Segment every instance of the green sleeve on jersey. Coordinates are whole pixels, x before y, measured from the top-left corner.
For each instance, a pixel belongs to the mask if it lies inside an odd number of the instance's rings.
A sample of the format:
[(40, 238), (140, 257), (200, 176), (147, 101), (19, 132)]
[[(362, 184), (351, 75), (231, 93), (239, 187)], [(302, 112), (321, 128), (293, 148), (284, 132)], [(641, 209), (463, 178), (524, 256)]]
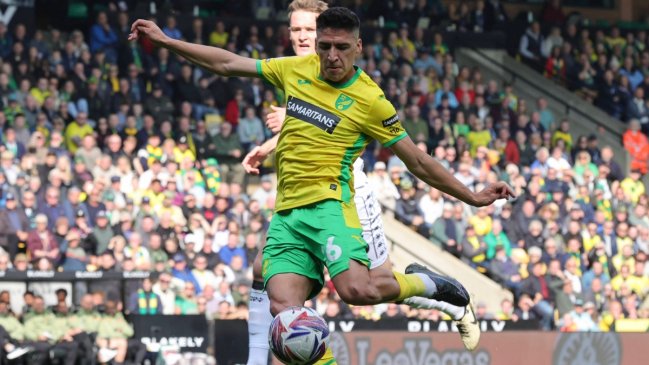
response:
[(391, 140), (386, 143), (383, 144), (384, 147), (390, 147), (407, 136), (407, 134), (405, 131), (399, 135), (395, 137)]
[(280, 57), (278, 58), (269, 58), (262, 60), (257, 60), (256, 63), (257, 73), (267, 82), (283, 90), (285, 82), (287, 82), (286, 78), (295, 65), (296, 59), (297, 57)]
[(266, 76), (263, 71), (262, 62), (262, 60), (256, 60), (256, 68), (258, 76), (265, 82), (269, 83), (274, 85)]
[(264, 78), (262, 77), (264, 76), (262, 71), (261, 60), (256, 60), (256, 67), (257, 73), (260, 77)]
[(276, 87), (280, 88), (284, 88), (284, 70), (286, 69), (285, 62), (280, 58), (270, 58), (262, 60), (256, 60), (256, 66), (258, 75), (266, 82)]

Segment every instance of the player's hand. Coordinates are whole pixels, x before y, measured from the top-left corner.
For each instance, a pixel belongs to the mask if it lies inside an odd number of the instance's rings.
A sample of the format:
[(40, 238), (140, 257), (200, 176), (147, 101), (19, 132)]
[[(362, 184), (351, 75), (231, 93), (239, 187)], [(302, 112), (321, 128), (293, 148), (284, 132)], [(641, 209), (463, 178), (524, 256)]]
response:
[(128, 38), (129, 41), (138, 40), (141, 36), (147, 37), (156, 45), (160, 45), (164, 43), (168, 38), (162, 31), (154, 22), (147, 20), (142, 19), (138, 19), (132, 24), (131, 28), (131, 32)]
[(266, 119), (266, 126), (270, 129), (272, 133), (279, 133), (280, 131), (286, 115), (286, 109), (270, 105), (270, 108), (274, 111), (267, 114)]
[(515, 194), (512, 188), (507, 184), (503, 182), (498, 182), (488, 186), (484, 189), (476, 194), (475, 193), (474, 200), (475, 198), (474, 204), (476, 207), (487, 206), (491, 204), (495, 201), (501, 199), (505, 199), (514, 198)]
[(247, 173), (255, 175), (258, 175), (260, 172), (258, 167), (260, 166), (267, 156), (262, 150), (260, 146), (255, 146), (244, 158), (242, 164)]

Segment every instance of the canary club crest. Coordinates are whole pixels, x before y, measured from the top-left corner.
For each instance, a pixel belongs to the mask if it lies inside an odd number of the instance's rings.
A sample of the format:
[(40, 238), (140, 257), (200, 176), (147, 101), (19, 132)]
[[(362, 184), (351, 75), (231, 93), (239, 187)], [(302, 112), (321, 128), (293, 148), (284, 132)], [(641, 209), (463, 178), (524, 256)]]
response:
[(350, 98), (350, 97), (346, 95), (341, 93), (337, 99), (335, 103), (335, 105), (336, 109), (340, 111), (344, 111), (348, 109), (354, 102), (354, 100)]

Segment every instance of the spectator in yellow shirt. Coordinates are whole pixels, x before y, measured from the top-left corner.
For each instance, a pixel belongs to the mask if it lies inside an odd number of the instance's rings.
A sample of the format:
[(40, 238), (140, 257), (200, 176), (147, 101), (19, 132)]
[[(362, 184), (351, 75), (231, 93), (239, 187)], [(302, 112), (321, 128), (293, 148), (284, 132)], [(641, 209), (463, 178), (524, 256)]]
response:
[(218, 21), (215, 26), (215, 30), (210, 33), (209, 38), (209, 44), (220, 48), (224, 48), (228, 42), (229, 37), (229, 33), (225, 31), (225, 26), (222, 21)]
[(83, 137), (94, 134), (93, 128), (87, 123), (87, 114), (84, 112), (79, 112), (76, 119), (71, 123), (67, 127), (65, 131), (65, 142), (67, 150), (72, 154), (74, 154), (81, 144)]
[(197, 159), (193, 151), (189, 147), (188, 141), (186, 136), (181, 136), (179, 139), (177, 144), (173, 151), (174, 155), (174, 160), (180, 165), (184, 160), (189, 158), (193, 162)]
[(600, 243), (603, 241), (597, 232), (597, 223), (593, 222), (589, 222), (587, 226), (587, 234), (583, 235), (583, 247), (585, 252), (589, 252)]
[(631, 244), (627, 244), (620, 247), (618, 242), (618, 246), (619, 252), (612, 259), (612, 263), (616, 271), (621, 273), (624, 266), (628, 266), (627, 270), (631, 267), (635, 267), (635, 260), (634, 256), (633, 247)]
[(183, 215), (181, 208), (177, 206), (172, 204), (175, 195), (172, 191), (168, 191), (164, 193), (164, 199), (161, 207), (157, 211), (159, 212), (158, 216), (162, 216), (168, 213), (174, 223), (184, 225), (186, 221)]
[(640, 180), (641, 176), (641, 172), (636, 169), (631, 171), (630, 175), (621, 182), (620, 186), (625, 194), (625, 196), (629, 198), (635, 205), (638, 201), (639, 197), (645, 193), (645, 187), (642, 181)]
[[(639, 289), (638, 294), (641, 298), (647, 299), (646, 294), (649, 294), (649, 277), (645, 273), (645, 269), (646, 261), (641, 260), (638, 254), (638, 258), (635, 262), (635, 270), (632, 276), (638, 284), (637, 285)], [(649, 301), (646, 302), (649, 304)]]
[(478, 119), (477, 119), (474, 126), (474, 129), (468, 133), (467, 138), (467, 143), (469, 144), (471, 156), (474, 157), (476, 154), (479, 147), (483, 146), (487, 147), (491, 141), (491, 135), (488, 130), (484, 130), (484, 122)]
[(473, 226), (475, 231), (477, 235), (483, 237), (489, 233), (492, 229), (492, 219), (490, 215), (489, 217), (488, 211), (488, 207), (481, 207), (477, 209), (477, 214), (470, 218), (469, 223)]
[(407, 24), (404, 23), (400, 29), (399, 32), (399, 38), (395, 41), (395, 45), (399, 48), (403, 48), (404, 46), (409, 52), (410, 50), (410, 54), (414, 54), (416, 50), (416, 48), (414, 44), (410, 39)]
[(601, 317), (599, 324), (600, 329), (605, 332), (611, 331), (611, 327), (613, 327), (616, 320), (625, 318), (622, 308), (622, 304), (616, 300), (610, 302), (608, 306), (608, 311), (604, 312)]
[(630, 266), (627, 264), (623, 264), (620, 269), (619, 274), (611, 279), (611, 285), (613, 289), (617, 292), (621, 291), (622, 286), (626, 284), (630, 289), (637, 293), (643, 293), (645, 289), (642, 286), (643, 282), (639, 280), (631, 274)]
[(503, 299), (501, 302), (501, 309), (496, 315), (496, 319), (501, 320), (511, 320), (514, 313), (514, 309), (512, 301), (509, 299)]
[(46, 98), (50, 95), (50, 91), (48, 89), (48, 82), (46, 78), (43, 77), (38, 79), (37, 85), (30, 90), (30, 93), (34, 98), (37, 102), (39, 106), (43, 105)]
[(182, 161), (178, 169), (175, 174), (182, 182), (184, 191), (189, 191), (196, 186), (200, 187), (204, 190), (206, 185), (203, 177), (199, 170), (195, 166), (195, 160), (190, 157), (186, 156)]
[(142, 204), (148, 204), (152, 207), (153, 211), (157, 211), (162, 205), (164, 198), (164, 189), (160, 180), (155, 177), (151, 182), (150, 188), (146, 191), (144, 193), (141, 200)]
[(560, 124), (560, 127), (553, 133), (551, 141), (552, 147), (556, 147), (559, 140), (563, 140), (565, 144), (566, 152), (570, 152), (573, 144), (572, 134), (571, 136), (570, 131), (570, 124), (567, 119), (563, 119)]
[(605, 38), (606, 45), (608, 49), (612, 51), (616, 46), (621, 46), (619, 47), (624, 48), (626, 45), (626, 39), (620, 35), (620, 31), (618, 27), (614, 26), (613, 25), (610, 32), (610, 36), (606, 37)]
[[(633, 247), (634, 242), (629, 236), (629, 224), (626, 222), (619, 222), (616, 227), (616, 240), (618, 251), (621, 252), (623, 246), (629, 246)], [(619, 267), (616, 269), (619, 270)]]

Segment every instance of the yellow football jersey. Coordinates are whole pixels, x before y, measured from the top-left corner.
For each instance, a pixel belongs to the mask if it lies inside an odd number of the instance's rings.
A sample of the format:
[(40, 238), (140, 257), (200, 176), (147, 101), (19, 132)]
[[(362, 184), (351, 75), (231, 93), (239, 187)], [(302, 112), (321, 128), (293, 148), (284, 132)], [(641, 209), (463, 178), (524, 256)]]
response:
[(334, 84), (321, 79), (318, 55), (278, 58), (257, 61), (257, 72), (266, 81), (285, 91), (286, 118), (282, 127), (276, 152), (276, 162), (278, 177), (278, 189), (275, 210), (280, 211), (303, 206), (328, 199), (349, 202), (353, 196), (353, 182), (352, 165), (373, 137), (387, 148), (407, 136), (392, 105), (386, 98), (382, 90), (359, 68), (350, 80), (341, 84)]

